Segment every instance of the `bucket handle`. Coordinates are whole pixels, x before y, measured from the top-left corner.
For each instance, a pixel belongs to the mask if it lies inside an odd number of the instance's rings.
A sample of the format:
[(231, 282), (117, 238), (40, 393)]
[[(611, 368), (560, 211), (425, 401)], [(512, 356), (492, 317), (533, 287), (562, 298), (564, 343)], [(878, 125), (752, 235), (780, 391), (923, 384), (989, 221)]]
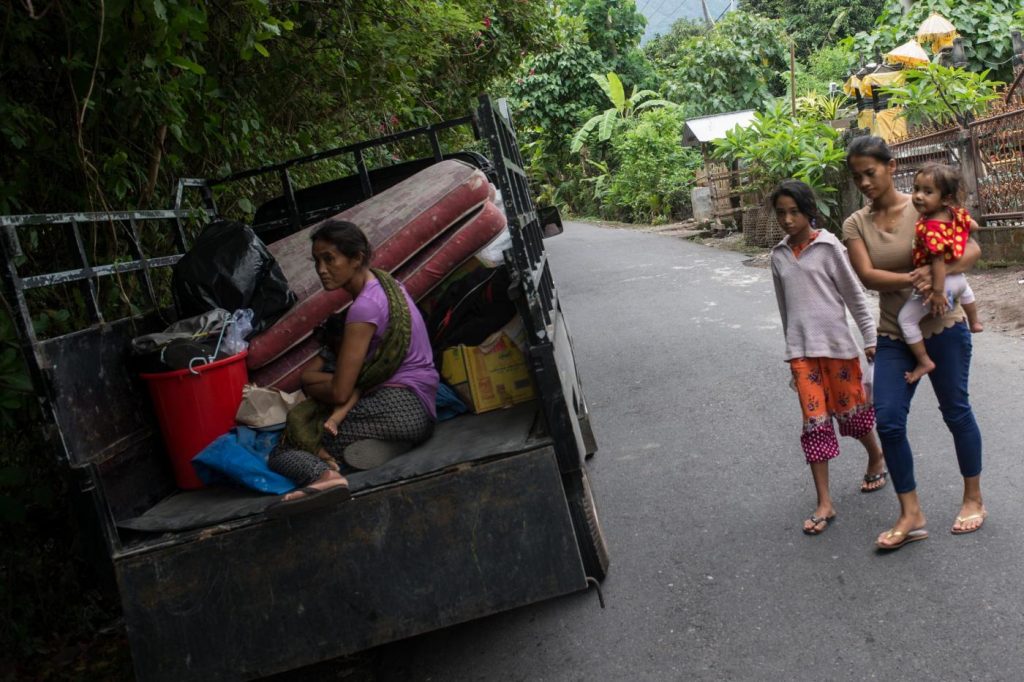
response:
[(212, 363), (216, 358), (219, 352), (224, 336), (226, 330), (228, 326), (234, 323), (231, 313), (224, 312), (223, 322), (214, 351), (211, 356), (204, 356), (200, 355), (193, 358), (189, 361), (188, 368), (191, 374), (197, 375), (200, 373), (195, 368), (196, 363), (207, 364)]

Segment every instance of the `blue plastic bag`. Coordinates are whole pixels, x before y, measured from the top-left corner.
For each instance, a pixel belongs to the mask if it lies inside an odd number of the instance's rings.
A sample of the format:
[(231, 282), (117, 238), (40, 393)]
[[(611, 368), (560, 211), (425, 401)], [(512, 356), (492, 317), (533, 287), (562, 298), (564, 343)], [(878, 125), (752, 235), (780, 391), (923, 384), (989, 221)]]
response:
[(443, 382), (439, 382), (436, 399), (437, 415), (438, 422), (451, 419), (468, 411), (468, 408), (453, 389)]
[(295, 484), (290, 480), (270, 470), (266, 459), (281, 437), (281, 431), (258, 431), (242, 426), (238, 426), (215, 440), (191, 460), (200, 479), (206, 484), (233, 482), (258, 491), (271, 494), (283, 494), (295, 489)]

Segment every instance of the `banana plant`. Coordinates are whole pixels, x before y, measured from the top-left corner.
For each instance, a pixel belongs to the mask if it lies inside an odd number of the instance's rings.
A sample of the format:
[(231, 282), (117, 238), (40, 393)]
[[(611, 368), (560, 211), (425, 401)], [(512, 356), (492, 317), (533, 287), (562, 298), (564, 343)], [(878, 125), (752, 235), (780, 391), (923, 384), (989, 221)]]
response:
[(603, 112), (592, 117), (576, 132), (571, 141), (571, 151), (578, 154), (596, 130), (598, 142), (606, 142), (611, 139), (618, 124), (636, 115), (645, 110), (660, 107), (676, 107), (675, 103), (662, 99), (647, 99), (660, 96), (657, 92), (650, 90), (637, 90), (627, 97), (622, 80), (613, 71), (605, 74), (590, 74), (606, 95), (612, 106)]

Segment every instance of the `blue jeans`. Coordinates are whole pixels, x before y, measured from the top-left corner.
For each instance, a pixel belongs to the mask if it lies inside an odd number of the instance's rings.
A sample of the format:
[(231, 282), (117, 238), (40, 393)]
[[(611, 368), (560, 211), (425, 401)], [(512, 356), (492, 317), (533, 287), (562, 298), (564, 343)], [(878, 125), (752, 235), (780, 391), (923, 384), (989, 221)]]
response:
[[(972, 345), (971, 335), (966, 325), (961, 322), (925, 340), (925, 348), (937, 367), (928, 375), (944, 420), (952, 435), (961, 474), (966, 478), (980, 475), (982, 467), (982, 438), (969, 401), (968, 384)], [(907, 438), (907, 421), (911, 401), (920, 382), (907, 385), (903, 374), (916, 367), (916, 360), (906, 343), (879, 336), (874, 371), (874, 399), (878, 432), (888, 469), (897, 494), (911, 492), (916, 488), (911, 447)]]

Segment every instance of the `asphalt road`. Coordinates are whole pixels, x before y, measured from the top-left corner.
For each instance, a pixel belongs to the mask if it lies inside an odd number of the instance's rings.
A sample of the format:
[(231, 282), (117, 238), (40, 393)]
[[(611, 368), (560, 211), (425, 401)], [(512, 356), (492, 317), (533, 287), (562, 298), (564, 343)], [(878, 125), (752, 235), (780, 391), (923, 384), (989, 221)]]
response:
[(548, 241), (554, 276), (573, 335), (600, 448), (591, 465), (591, 478), (612, 555), (612, 571), (602, 587), (608, 608), (601, 610), (593, 592), (558, 599), (384, 647), (380, 680), (1018, 680), (1024, 678), (1024, 523), (1024, 465), (1020, 458), (1024, 432), (1024, 343), (992, 333), (976, 336), (971, 393), (985, 441), (983, 487), (990, 516), (981, 533), (956, 537), (947, 532), (958, 509), (959, 478), (951, 443), (928, 385), (922, 386), (912, 407), (911, 428), (920, 491), (932, 537), (886, 556), (876, 553), (872, 539), (893, 520), (897, 505), (891, 487), (870, 496), (857, 492), (866, 457), (857, 442), (846, 439), (831, 472), (839, 519), (822, 537), (804, 537), (799, 526), (814, 507), (813, 486), (798, 446), (800, 414), (782, 357), (782, 337), (769, 271), (743, 266), (743, 255), (703, 247), (677, 238), (571, 223), (563, 235)]

